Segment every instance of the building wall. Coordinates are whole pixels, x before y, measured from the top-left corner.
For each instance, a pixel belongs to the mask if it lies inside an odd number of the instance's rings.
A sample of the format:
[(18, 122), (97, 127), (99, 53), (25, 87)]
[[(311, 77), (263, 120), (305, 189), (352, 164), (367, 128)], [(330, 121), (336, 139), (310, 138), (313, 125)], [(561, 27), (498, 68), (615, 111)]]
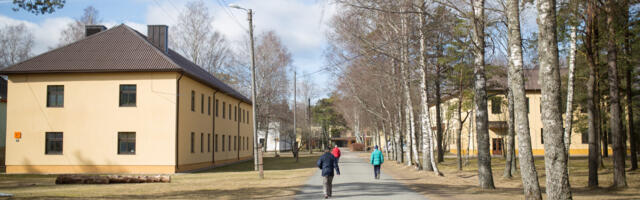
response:
[[(116, 172), (129, 173), (173, 173), (175, 169), (175, 135), (176, 73), (88, 73), (9, 75), (8, 94), (13, 100), (7, 104), (7, 147), (7, 173), (110, 173)], [(136, 132), (136, 155), (118, 155), (117, 150), (118, 131)], [(45, 132), (63, 132), (63, 155), (45, 155)], [(137, 98), (135, 107), (119, 107), (119, 84), (136, 84)], [(46, 107), (47, 85), (64, 85), (64, 107), (54, 108)], [(16, 131), (22, 132), (22, 138), (18, 140), (13, 138)]]
[[(540, 156), (544, 155), (544, 144), (542, 144), (542, 135), (541, 130), (543, 127), (541, 119), (541, 95), (539, 91), (527, 91), (526, 95), (529, 99), (529, 122), (532, 148), (534, 155)], [(469, 141), (469, 126), (472, 120), (471, 128), (472, 136), (470, 139), (472, 143), (470, 150), (472, 155), (477, 153), (475, 129), (475, 114), (467, 119), (463, 124), (461, 140), (463, 152), (465, 154)], [(570, 155), (588, 155), (588, 144), (582, 142), (582, 135), (575, 126), (572, 130)], [(501, 113), (497, 114), (492, 112), (491, 98), (488, 102), (489, 121), (508, 121), (508, 115), (507, 100), (505, 96), (500, 94), (495, 96), (502, 98)], [(449, 110), (455, 113), (451, 116), (449, 131), (450, 140), (447, 144), (452, 153), (456, 153), (456, 132), (458, 128), (456, 110)], [(506, 139), (507, 129), (502, 129), (493, 128), (489, 130), (490, 138), (490, 148), (493, 148), (494, 143), (493, 138), (503, 138), (503, 142), (506, 146)], [(443, 120), (445, 124), (442, 128), (447, 127), (447, 120), (446, 116), (447, 106), (451, 106), (455, 107), (457, 103), (457, 99), (451, 99), (443, 103)], [(435, 128), (435, 107), (430, 107), (432, 124)], [(581, 114), (578, 109), (574, 109), (574, 121)], [(464, 119), (468, 110), (463, 109), (462, 118)], [(516, 137), (516, 146), (518, 144)]]
[[(251, 123), (242, 122), (241, 112), (238, 112), (238, 107), (246, 111), (250, 115), (251, 106), (240, 102), (239, 100), (221, 92), (216, 92), (216, 90), (193, 79), (187, 76), (183, 76), (180, 81), (179, 133), (178, 146), (179, 151), (178, 163), (179, 163), (177, 171), (187, 171), (201, 168), (205, 168), (251, 158), (252, 152), (252, 134)], [(194, 104), (194, 110), (191, 110), (191, 106), (192, 90), (195, 94)], [(194, 133), (193, 153), (191, 150), (191, 133)], [(218, 109), (216, 112), (216, 99), (218, 102)], [(211, 107), (209, 107), (209, 98), (211, 98)], [(214, 116), (215, 118), (215, 131), (211, 131), (214, 129)], [(242, 144), (245, 139), (249, 143)], [(211, 112), (209, 115), (209, 108)], [(211, 134), (210, 138), (207, 136)]]

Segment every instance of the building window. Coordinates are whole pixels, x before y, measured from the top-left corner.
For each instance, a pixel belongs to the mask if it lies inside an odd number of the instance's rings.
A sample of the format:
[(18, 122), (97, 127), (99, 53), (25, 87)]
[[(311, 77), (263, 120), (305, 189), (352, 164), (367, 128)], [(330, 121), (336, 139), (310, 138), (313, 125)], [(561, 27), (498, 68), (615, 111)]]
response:
[(200, 147), (201, 153), (204, 152), (203, 149), (204, 151), (203, 147), (203, 143), (204, 137), (203, 139), (204, 134), (202, 133), (201, 132), (200, 143)]
[(222, 105), (222, 117), (223, 119), (226, 118), (226, 104), (223, 100)]
[(501, 112), (501, 104), (502, 98), (498, 97), (495, 97), (491, 99), (491, 105), (492, 113), (495, 114), (500, 114)]
[(207, 142), (207, 152), (211, 152), (211, 135), (212, 134), (208, 133)]
[(541, 130), (540, 132), (541, 134), (540, 133), (541, 137), (541, 144), (544, 144), (544, 133), (543, 128), (539, 129)]
[(215, 152), (218, 152), (218, 134), (215, 134), (214, 139), (214, 146)]
[(209, 117), (211, 114), (211, 97), (208, 97), (208, 107), (207, 108), (209, 109), (207, 109)]
[(233, 147), (234, 145), (233, 150), (236, 151), (237, 149), (237, 143), (238, 145), (237, 140), (237, 136), (232, 137), (234, 138), (233, 140), (234, 142), (234, 144)]
[(204, 114), (204, 94), (201, 94), (201, 113)]
[(135, 107), (136, 105), (136, 85), (120, 85), (119, 103), (120, 107)]
[(530, 107), (529, 101), (529, 97), (527, 97), (525, 98), (526, 102), (525, 101), (526, 105), (526, 110), (528, 114), (530, 109), (529, 107)]
[(218, 117), (219, 116), (218, 113), (218, 109), (219, 101), (217, 98), (215, 101), (215, 116)]
[(222, 135), (222, 141), (221, 142), (222, 146), (221, 147), (223, 153), (225, 150), (225, 135)]
[(118, 135), (118, 154), (122, 154), (135, 155), (135, 153), (136, 137), (135, 132), (119, 132)]
[(191, 93), (191, 111), (194, 112), (195, 112), (195, 91), (192, 90)]
[(588, 144), (588, 131), (583, 131), (581, 134), (582, 138), (581, 136), (581, 143), (584, 144)]
[(193, 132), (191, 132), (190, 145), (190, 149), (191, 153), (194, 153), (195, 152), (194, 145), (195, 133)]
[(237, 106), (234, 106), (234, 121), (237, 121), (237, 115), (238, 113)]
[(232, 119), (231, 116), (232, 118), (231, 114), (232, 106), (230, 103), (228, 106), (228, 114), (229, 112), (228, 119), (231, 120)]
[(47, 107), (63, 107), (64, 101), (64, 86), (60, 85), (50, 85), (48, 86), (47, 87)]
[(46, 132), (45, 150), (45, 154), (50, 155), (61, 155), (63, 151), (63, 133), (61, 132)]
[(228, 139), (228, 151), (231, 151), (231, 137), (229, 134)]

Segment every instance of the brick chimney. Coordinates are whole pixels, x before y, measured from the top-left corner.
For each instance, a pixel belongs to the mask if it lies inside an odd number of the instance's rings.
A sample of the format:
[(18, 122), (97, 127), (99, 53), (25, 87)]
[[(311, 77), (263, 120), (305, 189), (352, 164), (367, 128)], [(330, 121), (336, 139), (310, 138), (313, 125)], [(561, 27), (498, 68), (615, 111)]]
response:
[(107, 29), (105, 26), (101, 25), (85, 25), (85, 37), (87, 37), (94, 34), (98, 33)]
[(168, 53), (168, 26), (164, 25), (148, 25), (148, 30), (147, 39), (155, 46), (165, 53)]

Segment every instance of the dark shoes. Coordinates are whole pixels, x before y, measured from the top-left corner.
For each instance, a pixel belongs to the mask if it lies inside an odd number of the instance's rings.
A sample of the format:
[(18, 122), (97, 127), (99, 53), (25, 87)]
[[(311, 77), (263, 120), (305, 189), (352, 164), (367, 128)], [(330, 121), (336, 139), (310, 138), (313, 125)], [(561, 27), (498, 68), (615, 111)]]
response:
[(326, 195), (325, 194), (324, 199), (328, 199), (330, 197)]

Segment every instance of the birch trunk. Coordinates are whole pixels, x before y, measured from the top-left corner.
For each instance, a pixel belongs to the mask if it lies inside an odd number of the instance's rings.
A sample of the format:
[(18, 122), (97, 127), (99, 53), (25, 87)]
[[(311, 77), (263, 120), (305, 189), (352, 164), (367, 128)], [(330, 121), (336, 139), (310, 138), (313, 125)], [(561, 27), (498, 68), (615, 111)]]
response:
[(565, 127), (564, 136), (565, 150), (567, 154), (567, 160), (570, 155), (571, 135), (572, 131), (573, 113), (574, 84), (575, 64), (577, 36), (577, 27), (574, 25), (571, 26), (570, 38), (569, 61), (568, 83), (566, 108), (565, 117)]
[(626, 187), (625, 160), (626, 153), (624, 145), (624, 134), (621, 127), (621, 109), (620, 102), (619, 83), (617, 61), (617, 45), (615, 40), (616, 30), (615, 26), (614, 7), (617, 3), (612, 0), (607, 2), (606, 8), (607, 12), (608, 40), (607, 42), (608, 46), (607, 60), (608, 60), (609, 100), (610, 116), (610, 137), (612, 137), (613, 157), (613, 187)]
[(400, 64), (400, 66), (402, 77), (403, 90), (405, 103), (405, 135), (407, 145), (406, 160), (407, 166), (412, 166), (412, 161), (411, 154), (412, 152), (417, 155), (417, 150), (413, 144), (412, 146), (411, 140), (416, 138), (411, 138), (416, 136), (414, 134), (415, 131), (413, 110), (410, 91), (410, 84), (409, 80), (410, 78), (408, 62), (408, 38), (407, 33), (408, 35), (407, 19), (403, 16), (401, 20), (402, 28), (402, 61)]
[(537, 2), (539, 34), (538, 39), (538, 52), (540, 64), (540, 76), (542, 103), (542, 110), (543, 134), (545, 154), (545, 164), (547, 193), (548, 199), (572, 199), (567, 170), (566, 155), (563, 137), (563, 133), (561, 105), (561, 85), (559, 69), (558, 52), (556, 29), (556, 8), (554, 0), (540, 0)]
[(478, 170), (479, 186), (483, 189), (495, 189), (491, 167), (491, 161), (489, 140), (488, 125), (487, 99), (485, 70), (484, 51), (485, 46), (484, 35), (485, 24), (484, 7), (484, 0), (472, 0), (473, 18), (473, 26), (474, 30), (472, 35), (472, 39), (474, 44), (473, 52), (474, 56), (474, 67), (475, 85), (474, 83), (475, 97), (476, 123), (476, 132), (478, 155)]
[(518, 152), (520, 160), (520, 168), (523, 184), (523, 192), (526, 199), (542, 199), (541, 192), (533, 155), (532, 149), (529, 122), (524, 80), (523, 67), (522, 43), (520, 27), (519, 6), (519, 0), (507, 0), (507, 6), (509, 55), (509, 85), (513, 94), (513, 109), (514, 129), (517, 129), (518, 147)]
[(507, 94), (508, 110), (508, 122), (507, 120), (508, 127), (508, 131), (506, 139), (506, 143), (505, 147), (506, 153), (505, 167), (503, 173), (503, 177), (506, 178), (512, 178), (512, 172), (511, 174), (512, 164), (513, 155), (512, 151), (514, 150), (512, 146), (515, 133), (514, 128), (514, 111), (513, 98), (513, 94), (508, 88), (506, 94)]
[(431, 129), (428, 102), (427, 88), (426, 71), (427, 67), (426, 50), (426, 38), (425, 34), (426, 28), (425, 15), (426, 9), (425, 5), (426, 1), (422, 1), (419, 12), (420, 12), (420, 20), (419, 18), (420, 26), (420, 72), (421, 80), (420, 78), (421, 113), (420, 118), (421, 122), (422, 142), (423, 161), (422, 165), (424, 170), (429, 171), (434, 171), (438, 176), (439, 174), (437, 167), (434, 163), (432, 154), (433, 154), (431, 142)]

